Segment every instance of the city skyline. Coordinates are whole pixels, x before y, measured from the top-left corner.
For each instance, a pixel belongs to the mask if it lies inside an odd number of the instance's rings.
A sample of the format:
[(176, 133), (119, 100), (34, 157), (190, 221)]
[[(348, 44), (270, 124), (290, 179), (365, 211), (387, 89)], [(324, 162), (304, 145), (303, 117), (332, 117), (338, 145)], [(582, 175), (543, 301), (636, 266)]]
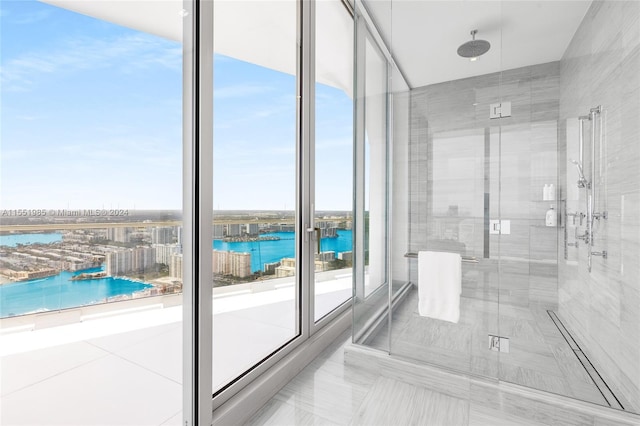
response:
[[(6, 1), (1, 6), (3, 55), (0, 60), (2, 87), (0, 208), (5, 209), (103, 208), (173, 210), (182, 207), (182, 49), (180, 44), (34, 1)], [(291, 210), (295, 203), (295, 77), (216, 54), (215, 58), (214, 127), (214, 209), (219, 210)], [(317, 84), (317, 170), (331, 170), (317, 181), (317, 207), (324, 210), (351, 210), (351, 101), (343, 91)]]

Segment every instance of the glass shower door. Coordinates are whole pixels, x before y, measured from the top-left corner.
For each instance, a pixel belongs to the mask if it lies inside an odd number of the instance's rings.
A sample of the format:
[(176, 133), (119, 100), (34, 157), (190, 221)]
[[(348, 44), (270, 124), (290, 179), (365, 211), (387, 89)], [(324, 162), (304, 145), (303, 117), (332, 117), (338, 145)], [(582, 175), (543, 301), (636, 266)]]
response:
[[(497, 256), (499, 252), (499, 239), (490, 238), (489, 227), (490, 202), (499, 188), (490, 186), (490, 177), (496, 166), (487, 156), (498, 137), (487, 128), (475, 128), (448, 130), (447, 121), (441, 121), (438, 131), (421, 133), (413, 131), (410, 143), (410, 158), (419, 159), (411, 162), (410, 174), (415, 183), (409, 192), (411, 216), (409, 238), (410, 252), (418, 255), (410, 257), (411, 281), (414, 285), (401, 303), (394, 307), (391, 349), (392, 354), (466, 373), (491, 377), (497, 376), (497, 352), (489, 349), (490, 336), (498, 335), (498, 296), (499, 280)], [(440, 266), (429, 262), (428, 255), (444, 260), (453, 255), (459, 255), (460, 292), (453, 297), (437, 299), (446, 289), (436, 287), (453, 285), (448, 278), (456, 275), (455, 268), (436, 271)], [(429, 116), (437, 104), (433, 93), (443, 88), (426, 87), (412, 93), (412, 117)], [(446, 316), (437, 310), (429, 311), (429, 306), (446, 305), (459, 312), (458, 316)], [(426, 122), (414, 119), (414, 126), (427, 126)], [(437, 129), (438, 121), (433, 120), (429, 123)]]

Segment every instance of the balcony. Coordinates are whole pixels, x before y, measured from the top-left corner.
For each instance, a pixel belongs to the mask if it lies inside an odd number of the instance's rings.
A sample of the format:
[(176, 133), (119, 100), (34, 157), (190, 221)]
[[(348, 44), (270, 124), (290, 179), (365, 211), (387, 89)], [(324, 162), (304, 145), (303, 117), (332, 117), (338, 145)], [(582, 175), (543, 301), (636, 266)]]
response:
[[(181, 425), (182, 386), (182, 295), (176, 294), (28, 315), (0, 320), (1, 424), (66, 424), (151, 425)], [(258, 283), (241, 284), (215, 288), (213, 300), (213, 387), (219, 389), (251, 367), (296, 334), (289, 317), (295, 315), (295, 288), (292, 278), (281, 278)], [(316, 307), (325, 314), (351, 297), (352, 289), (351, 269), (317, 273)]]

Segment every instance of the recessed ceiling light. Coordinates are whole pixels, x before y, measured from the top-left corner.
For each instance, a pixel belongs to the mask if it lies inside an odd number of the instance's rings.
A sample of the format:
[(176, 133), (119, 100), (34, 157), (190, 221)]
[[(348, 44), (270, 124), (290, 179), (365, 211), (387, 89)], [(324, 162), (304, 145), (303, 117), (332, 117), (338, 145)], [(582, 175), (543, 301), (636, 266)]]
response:
[(471, 56), (470, 61), (475, 62), (473, 61), (477, 61), (478, 57), (472, 57)]

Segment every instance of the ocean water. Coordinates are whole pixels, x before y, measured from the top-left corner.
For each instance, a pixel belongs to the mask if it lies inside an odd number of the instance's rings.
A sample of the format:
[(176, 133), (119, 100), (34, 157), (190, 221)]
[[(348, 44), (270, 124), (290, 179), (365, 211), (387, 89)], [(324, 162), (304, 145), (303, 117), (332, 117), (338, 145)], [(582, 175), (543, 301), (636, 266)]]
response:
[[(261, 271), (265, 263), (271, 263), (278, 262), (280, 259), (295, 256), (295, 233), (291, 232), (278, 232), (260, 235), (263, 237), (276, 236), (281, 240), (271, 241), (241, 242), (224, 242), (221, 240), (213, 240), (213, 247), (215, 250), (239, 252), (246, 252), (251, 254), (251, 266), (252, 272)], [(338, 253), (352, 250), (352, 230), (337, 230), (338, 238), (325, 238), (321, 240), (321, 251), (336, 251), (336, 257)]]
[(72, 272), (63, 271), (58, 275), (45, 278), (11, 283), (0, 285), (0, 317), (5, 317), (30, 313), (62, 309), (104, 302), (107, 298), (120, 295), (130, 294), (153, 286), (149, 284), (120, 278), (109, 277), (93, 280), (71, 281), (71, 276), (84, 272), (98, 272), (103, 268), (93, 268), (84, 271)]
[[(150, 284), (111, 277), (93, 280), (71, 281), (71, 276), (84, 272), (97, 272), (102, 268), (94, 268), (73, 273), (64, 271), (58, 275), (46, 278), (0, 285), (0, 317), (4, 317), (36, 312), (62, 309), (104, 302), (107, 298), (120, 295), (128, 295), (152, 286)], [(277, 236), (281, 240), (253, 242), (224, 242), (220, 240), (213, 240), (213, 249), (251, 253), (252, 272), (263, 270), (263, 264), (276, 262), (283, 258), (295, 256), (295, 233), (280, 232), (262, 235), (266, 236)], [(0, 237), (0, 245), (14, 246), (18, 244), (49, 243), (62, 240), (61, 234), (52, 233), (50, 234), (19, 234)], [(339, 229), (337, 238), (326, 238), (321, 240), (321, 251), (334, 251), (338, 253), (352, 250), (352, 231)]]
[(62, 234), (56, 233), (38, 233), (36, 234), (18, 234), (0, 235), (0, 246), (4, 246), (15, 247), (19, 244), (29, 244), (38, 243), (45, 244), (62, 241)]

